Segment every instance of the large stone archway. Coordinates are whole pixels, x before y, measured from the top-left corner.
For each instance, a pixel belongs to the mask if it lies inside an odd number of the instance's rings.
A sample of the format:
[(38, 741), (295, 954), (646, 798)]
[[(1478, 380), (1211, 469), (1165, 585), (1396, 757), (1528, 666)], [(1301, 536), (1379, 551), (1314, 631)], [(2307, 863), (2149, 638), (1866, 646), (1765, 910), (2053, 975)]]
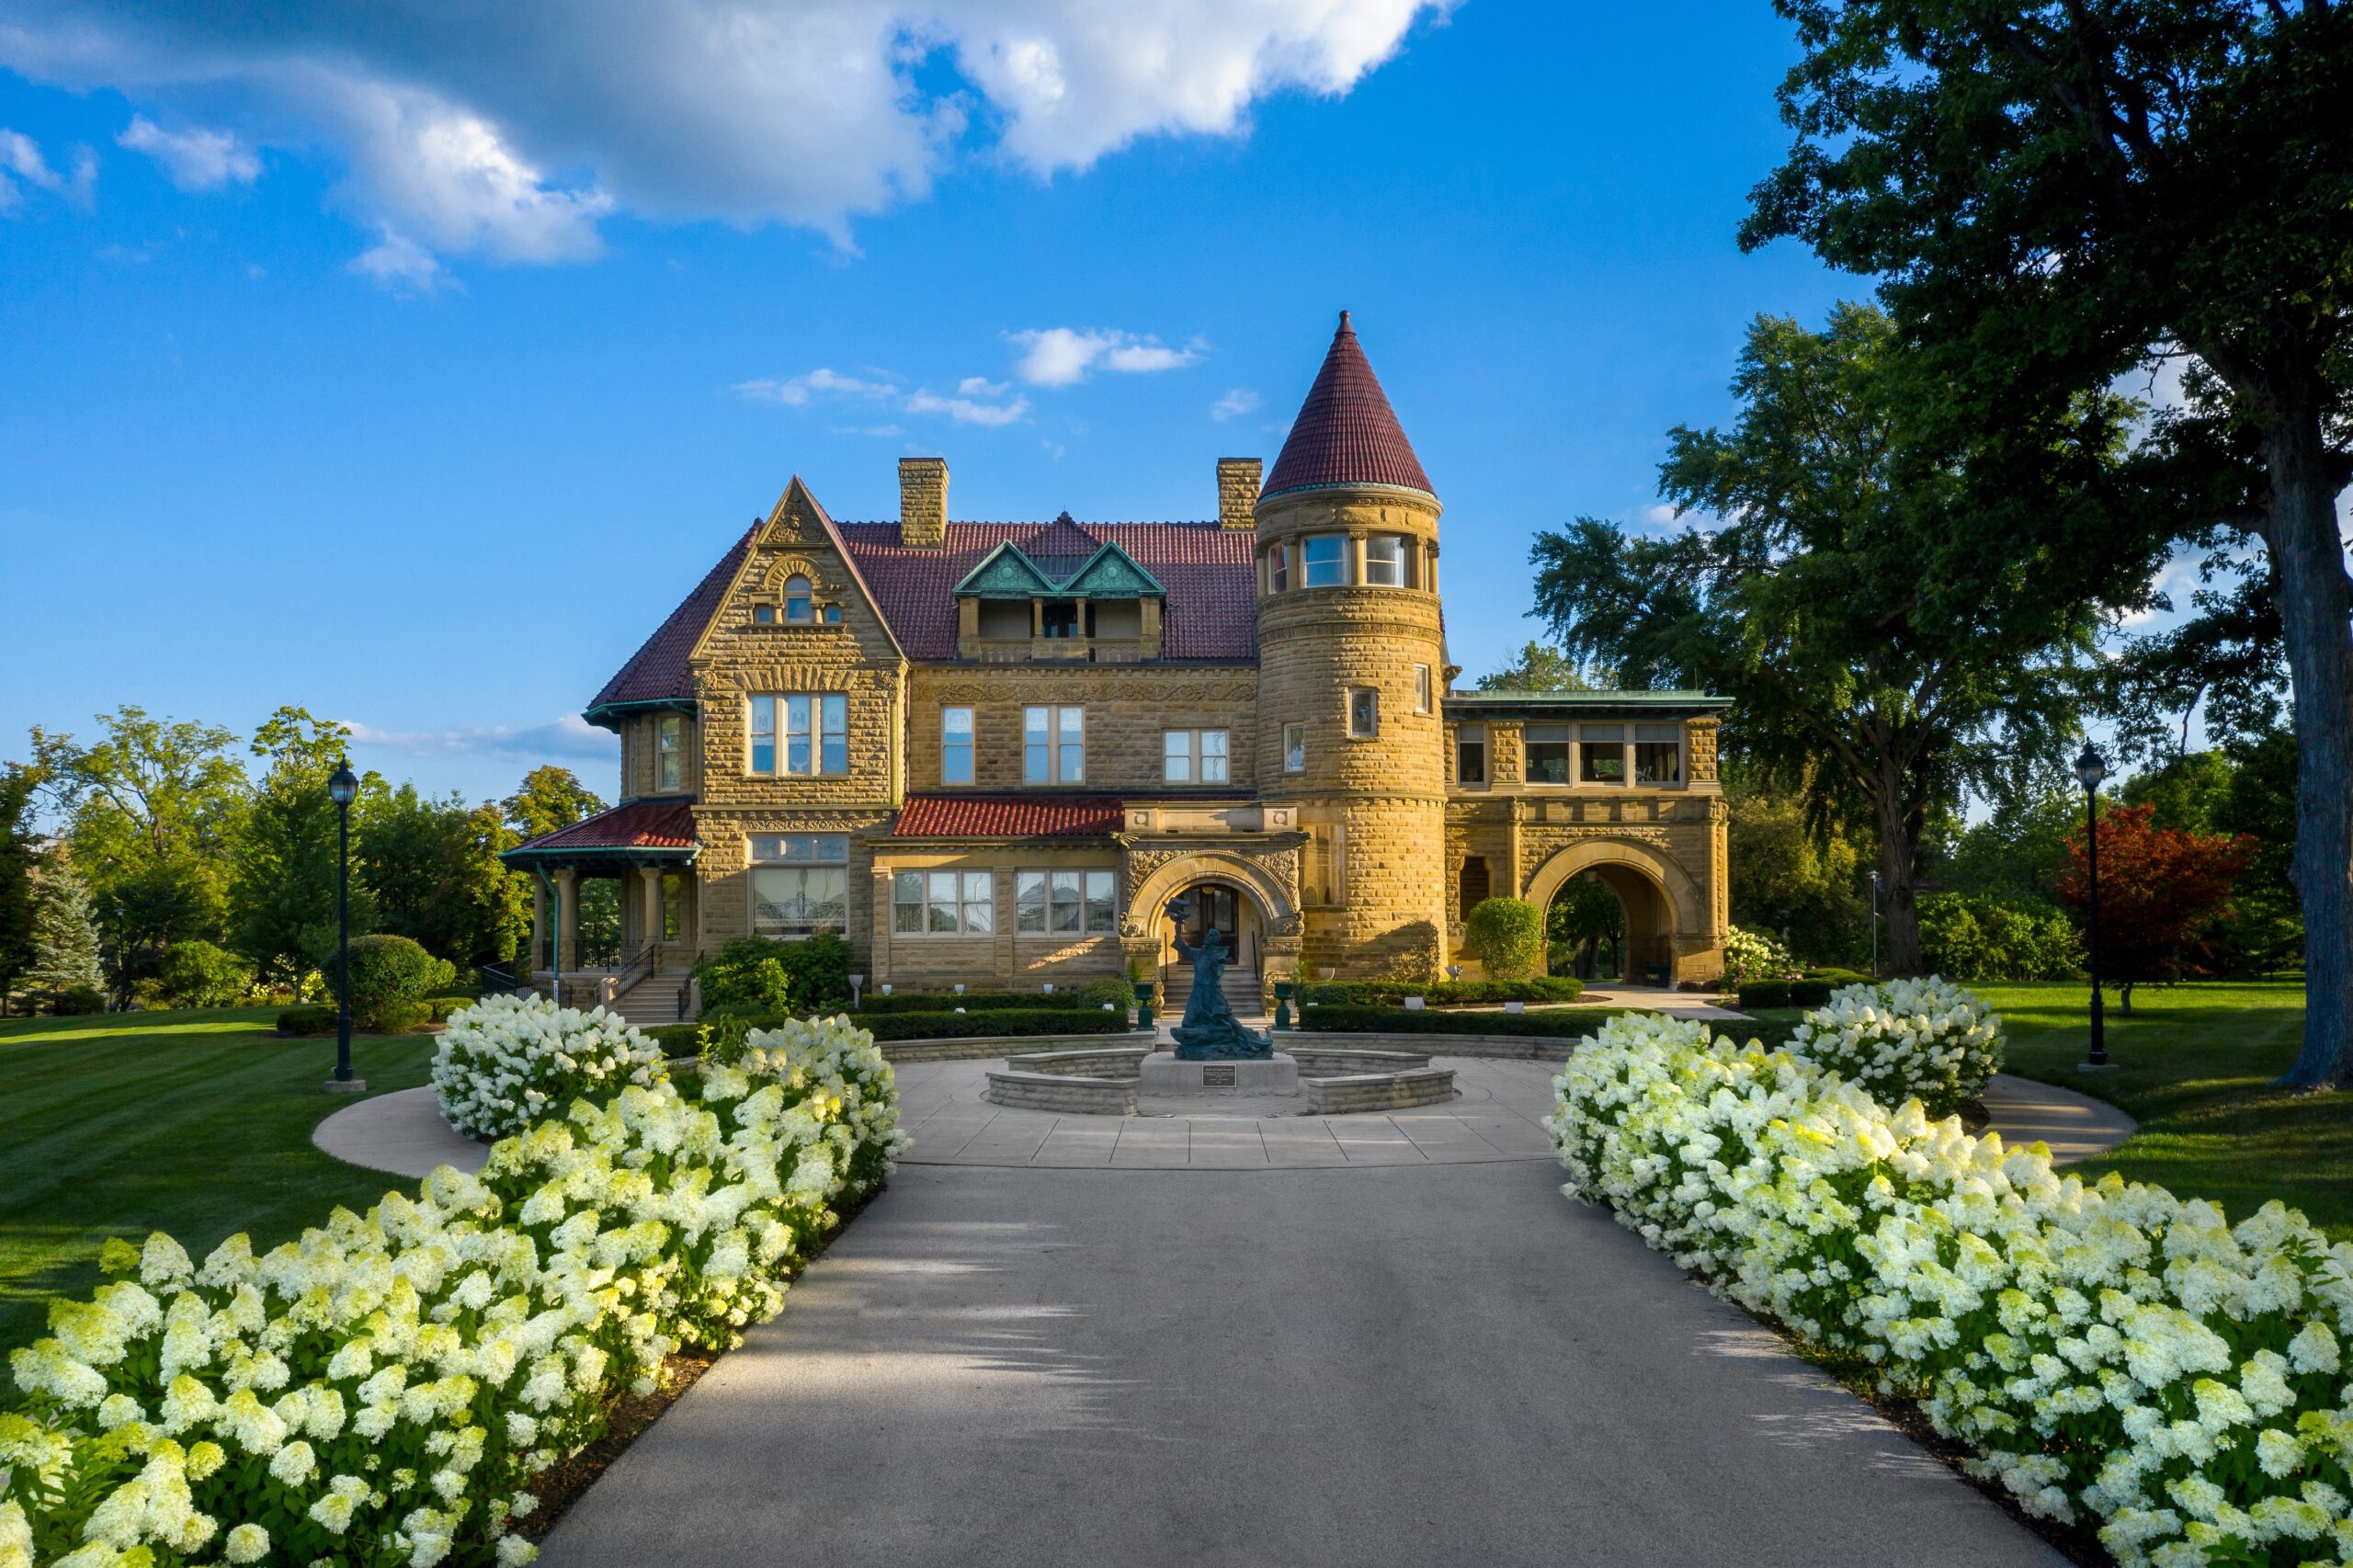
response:
[(1267, 979), (1290, 978), (1297, 971), (1303, 923), (1290, 888), (1274, 870), (1255, 858), (1218, 848), (1196, 847), (1172, 851), (1156, 846), (1153, 851), (1132, 850), (1128, 858), (1130, 875), (1121, 928), (1122, 948), (1131, 960), (1140, 959), (1156, 967), (1162, 949), (1161, 915), (1169, 901), (1186, 890), (1207, 881), (1235, 887), (1253, 903), (1264, 938), (1259, 961)]
[(1598, 836), (1582, 837), (1553, 851), (1534, 868), (1524, 884), (1527, 901), (1544, 910), (1569, 880), (1591, 872), (1616, 894), (1626, 912), (1628, 978), (1639, 981), (1656, 970), (1667, 983), (1711, 977), (1720, 970), (1721, 937), (1713, 928), (1711, 902), (1688, 871), (1663, 848), (1638, 839)]

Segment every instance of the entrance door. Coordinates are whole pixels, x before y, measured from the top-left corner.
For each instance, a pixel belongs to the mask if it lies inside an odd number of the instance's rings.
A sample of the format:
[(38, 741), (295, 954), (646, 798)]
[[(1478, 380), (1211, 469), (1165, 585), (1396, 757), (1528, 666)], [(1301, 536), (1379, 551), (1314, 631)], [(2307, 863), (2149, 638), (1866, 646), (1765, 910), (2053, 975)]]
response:
[(1199, 949), (1210, 930), (1214, 929), (1222, 934), (1224, 949), (1230, 960), (1237, 962), (1241, 960), (1239, 895), (1234, 888), (1214, 883), (1199, 885), (1188, 891), (1184, 896), (1190, 907), (1180, 932), (1186, 944)]

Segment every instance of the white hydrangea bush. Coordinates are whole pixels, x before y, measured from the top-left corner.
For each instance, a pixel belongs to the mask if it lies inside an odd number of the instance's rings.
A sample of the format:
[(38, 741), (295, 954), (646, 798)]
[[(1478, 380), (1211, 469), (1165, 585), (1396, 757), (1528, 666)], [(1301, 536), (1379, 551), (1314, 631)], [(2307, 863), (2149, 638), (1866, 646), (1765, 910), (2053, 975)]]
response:
[(1800, 969), (1790, 953), (1771, 935), (1728, 925), (1722, 945), (1724, 982), (1734, 986), (1752, 981), (1781, 978), (1798, 973)]
[(676, 1347), (727, 1347), (778, 1309), (795, 1261), (839, 1219), (835, 1207), (880, 1184), (904, 1146), (892, 1073), (868, 1034), (837, 1018), (757, 1033), (741, 1063), (703, 1073), (691, 1097), (674, 1084), (625, 1085), (494, 1145), (479, 1178), (442, 1166), (410, 1198), (392, 1192), (363, 1216), (338, 1209), (324, 1226), (259, 1257), (236, 1235), (199, 1264), (160, 1232), (141, 1249), (111, 1242), (102, 1262), (121, 1277), (84, 1301), (51, 1303), (49, 1336), (11, 1355), (17, 1405), (0, 1414), (0, 1568), (142, 1568), (181, 1562), (353, 1564), (355, 1568), (529, 1562), (536, 1549), (511, 1527), (534, 1503), (524, 1483), (599, 1435), (613, 1400), (649, 1380)]
[(2005, 1041), (2001, 1020), (1974, 993), (1935, 977), (1850, 985), (1835, 992), (1826, 1006), (1806, 1012), (1787, 1045), (1790, 1051), (1863, 1087), (1889, 1108), (1916, 1097), (1932, 1118), (1948, 1114), (1979, 1095), (2002, 1064)]
[(2353, 1559), (2353, 1391), (2343, 1346), (2353, 1332), (2353, 1244), (2332, 1244), (2300, 1214), (2274, 1201), (2234, 1228), (2216, 1206), (2109, 1175), (2095, 1184), (2054, 1172), (2042, 1144), (2009, 1149), (1996, 1135), (1971, 1138), (1954, 1118), (1930, 1121), (1915, 1100), (1892, 1110), (1868, 1091), (1790, 1053), (1711, 1038), (1704, 1022), (1629, 1015), (1612, 1019), (1569, 1058), (1551, 1127), (1574, 1194), (1609, 1205), (1624, 1223), (1735, 1302), (1777, 1319), (1813, 1346), (1879, 1368), (1883, 1391), (1914, 1398), (1938, 1430), (1974, 1449), (1972, 1471), (2008, 1488), (2030, 1515), (2090, 1525), (2121, 1564), (2330, 1564)]
[(664, 1076), (663, 1052), (620, 1017), (600, 1006), (587, 1011), (560, 1007), (544, 996), (492, 995), (452, 1015), (438, 1044), (430, 1078), (442, 1115), (450, 1126), (472, 1138), (492, 1139), (511, 1135), (551, 1115), (560, 1115), (574, 1097), (606, 1098), (623, 1085), (652, 1085)]

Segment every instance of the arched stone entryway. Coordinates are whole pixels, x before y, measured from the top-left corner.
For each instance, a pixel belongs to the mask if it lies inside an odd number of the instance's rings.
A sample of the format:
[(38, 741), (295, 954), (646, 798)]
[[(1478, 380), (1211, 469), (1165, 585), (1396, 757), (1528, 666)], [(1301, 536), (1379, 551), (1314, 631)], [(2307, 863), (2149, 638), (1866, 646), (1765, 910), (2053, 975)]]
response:
[(1171, 900), (1187, 895), (1198, 925), (1203, 905), (1211, 906), (1222, 926), (1230, 920), (1236, 970), (1256, 972), (1267, 980), (1288, 978), (1296, 972), (1302, 925), (1290, 891), (1267, 868), (1245, 856), (1213, 849), (1199, 849), (1173, 855), (1131, 856), (1131, 865), (1138, 873), (1125, 902), (1121, 943), (1131, 962), (1137, 961), (1161, 974), (1173, 958), (1173, 926), (1166, 914)]
[(1547, 858), (1527, 881), (1527, 901), (1548, 912), (1556, 894), (1574, 878), (1590, 874), (1616, 895), (1625, 913), (1624, 977), (1631, 982), (1672, 984), (1686, 977), (1677, 971), (1681, 959), (1715, 947), (1707, 925), (1709, 903), (1688, 873), (1665, 851), (1639, 840), (1593, 837), (1566, 846)]

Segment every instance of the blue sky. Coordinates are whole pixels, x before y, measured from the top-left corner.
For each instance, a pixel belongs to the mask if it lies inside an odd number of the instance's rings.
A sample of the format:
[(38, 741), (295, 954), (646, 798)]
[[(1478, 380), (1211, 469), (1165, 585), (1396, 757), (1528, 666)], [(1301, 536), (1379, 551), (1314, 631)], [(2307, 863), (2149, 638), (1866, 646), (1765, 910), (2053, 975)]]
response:
[(597, 25), (460, 39), (387, 4), (339, 8), (301, 38), (122, 6), (1, 6), (0, 257), (0, 515), (14, 651), (0, 695), (0, 755), (20, 755), (28, 725), (79, 731), (119, 702), (247, 729), (284, 701), (360, 726), (362, 765), (476, 798), (503, 794), (536, 761), (561, 760), (609, 794), (610, 739), (565, 722), (796, 472), (843, 520), (894, 517), (897, 456), (944, 453), (955, 517), (1144, 518), (1212, 516), (1217, 457), (1273, 454), (1345, 306), (1443, 499), (1453, 654), (1475, 676), (1529, 637), (1529, 537), (1580, 515), (1641, 520), (1670, 426), (1722, 420), (1743, 327), (1760, 311), (1810, 318), (1860, 289), (1789, 244), (1745, 256), (1732, 240), (1746, 193), (1785, 146), (1771, 95), (1794, 47), (1760, 0), (1650, 7), (1342, 0), (1132, 6), (1141, 36), (1101, 37), (1081, 0), (962, 0), (917, 23), (885, 0), (829, 0), (727, 59)]

